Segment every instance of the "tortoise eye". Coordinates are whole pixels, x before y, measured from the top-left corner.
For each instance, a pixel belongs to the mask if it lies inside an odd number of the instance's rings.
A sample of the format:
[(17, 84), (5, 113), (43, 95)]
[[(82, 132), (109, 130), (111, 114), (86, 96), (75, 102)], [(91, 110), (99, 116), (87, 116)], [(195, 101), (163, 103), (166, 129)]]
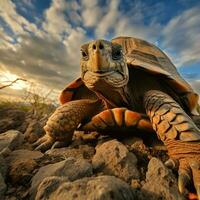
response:
[(86, 60), (88, 60), (88, 54), (83, 50), (81, 50), (81, 54), (83, 59)]
[(113, 60), (117, 60), (121, 59), (122, 55), (122, 49), (120, 48), (113, 48), (112, 51), (112, 56)]

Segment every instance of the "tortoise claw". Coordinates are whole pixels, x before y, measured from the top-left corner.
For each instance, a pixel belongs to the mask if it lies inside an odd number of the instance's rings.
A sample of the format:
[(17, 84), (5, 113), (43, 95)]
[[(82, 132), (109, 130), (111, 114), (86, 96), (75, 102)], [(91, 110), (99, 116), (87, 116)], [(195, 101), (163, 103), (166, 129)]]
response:
[(68, 146), (69, 142), (70, 141), (57, 141), (52, 145), (51, 149), (58, 148), (60, 148)]
[(43, 136), (46, 138), (41, 138), (40, 142), (39, 140), (36, 146), (35, 150), (39, 150), (43, 152), (44, 152), (49, 149), (50, 149), (52, 145), (53, 145), (55, 141), (51, 138), (49, 137), (47, 137)]
[(176, 169), (178, 166), (178, 160), (173, 159), (169, 158), (164, 164), (166, 164), (164, 165), (171, 169)]
[(44, 152), (50, 148), (51, 148), (52, 144), (53, 146), (53, 141), (47, 141), (41, 144), (37, 147), (36, 146), (35, 150), (41, 150), (39, 151)]
[(188, 193), (188, 189), (187, 191), (186, 186), (189, 184), (190, 180), (189, 175), (185, 172), (183, 172), (179, 174), (178, 179), (178, 186), (180, 193), (184, 195)]
[(51, 148), (51, 147), (55, 141), (54, 140), (54, 139), (47, 135), (45, 135), (39, 139), (34, 143), (32, 145), (33, 149), (38, 150), (44, 152), (50, 148)]
[(42, 143), (46, 141), (46, 135), (40, 138), (35, 142), (31, 145), (34, 150), (37, 146), (38, 146), (42, 144)]
[[(179, 160), (179, 169), (178, 184), (178, 188), (181, 194), (189, 196), (188, 197), (188, 199), (193, 200), (200, 200), (200, 163), (199, 161), (195, 159), (195, 162), (192, 158), (192, 160), (188, 160), (184, 159), (183, 160)], [(187, 185), (188, 187), (190, 182), (191, 184), (191, 180), (194, 184), (194, 186), (196, 190), (196, 194), (192, 193), (188, 193), (190, 192), (187, 189)]]
[(33, 149), (42, 151), (43, 152), (44, 152), (49, 149), (59, 148), (67, 146), (72, 140), (72, 138), (73, 134), (69, 134), (64, 138), (63, 136), (63, 141), (57, 141), (53, 138), (47, 134), (46, 135), (39, 139), (34, 143), (32, 145)]
[(192, 162), (190, 166), (192, 170), (193, 179), (195, 188), (197, 193), (198, 200), (200, 200), (200, 163), (198, 162)]

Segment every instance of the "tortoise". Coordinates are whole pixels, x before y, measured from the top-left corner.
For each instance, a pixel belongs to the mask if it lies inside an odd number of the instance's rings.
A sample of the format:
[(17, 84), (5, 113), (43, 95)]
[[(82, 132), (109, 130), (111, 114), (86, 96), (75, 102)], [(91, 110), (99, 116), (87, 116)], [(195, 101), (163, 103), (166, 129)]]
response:
[(128, 130), (139, 130), (156, 133), (158, 137), (167, 147), (169, 158), (165, 165), (177, 168), (179, 176), (178, 181), (178, 186), (181, 193), (185, 193), (188, 182), (193, 179), (199, 200), (200, 198), (200, 131), (191, 118), (193, 115), (197, 114), (198, 96), (187, 82), (180, 76), (175, 67), (166, 54), (161, 51), (158, 47), (146, 41), (131, 37), (117, 37), (110, 41), (102, 40), (95, 40), (81, 46), (81, 77), (69, 84), (61, 93), (60, 98), (61, 105), (48, 120), (45, 127), (46, 134), (33, 145), (38, 150), (44, 151), (53, 147), (59, 147), (68, 143), (72, 140), (73, 133), (76, 129), (87, 131), (97, 131), (101, 132), (119, 129)]

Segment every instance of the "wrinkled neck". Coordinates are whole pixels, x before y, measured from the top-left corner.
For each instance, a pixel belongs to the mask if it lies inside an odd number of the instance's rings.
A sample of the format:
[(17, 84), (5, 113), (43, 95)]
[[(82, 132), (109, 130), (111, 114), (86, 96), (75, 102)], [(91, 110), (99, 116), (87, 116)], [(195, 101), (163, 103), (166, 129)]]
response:
[(106, 105), (107, 109), (118, 107), (126, 107), (128, 108), (130, 103), (128, 93), (127, 86), (123, 86), (125, 87), (117, 88), (111, 88), (107, 91), (95, 91), (96, 95), (101, 99), (103, 100), (105, 105)]

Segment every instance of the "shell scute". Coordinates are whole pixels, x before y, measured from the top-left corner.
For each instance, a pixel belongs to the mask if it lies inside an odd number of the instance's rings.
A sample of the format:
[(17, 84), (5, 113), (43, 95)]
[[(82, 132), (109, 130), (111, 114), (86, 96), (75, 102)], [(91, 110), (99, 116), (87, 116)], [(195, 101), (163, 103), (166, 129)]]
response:
[(162, 77), (164, 81), (166, 81), (170, 87), (171, 87), (179, 94), (180, 98), (184, 98), (187, 100), (183, 102), (188, 106), (188, 107), (192, 114), (197, 114), (198, 94), (194, 92), (191, 86), (181, 77), (176, 68), (167, 55), (156, 46), (146, 41), (139, 39), (131, 37), (122, 37), (113, 38), (112, 42), (120, 44), (124, 50), (127, 62), (129, 68), (135, 67), (136, 68), (141, 68), (149, 73)]

